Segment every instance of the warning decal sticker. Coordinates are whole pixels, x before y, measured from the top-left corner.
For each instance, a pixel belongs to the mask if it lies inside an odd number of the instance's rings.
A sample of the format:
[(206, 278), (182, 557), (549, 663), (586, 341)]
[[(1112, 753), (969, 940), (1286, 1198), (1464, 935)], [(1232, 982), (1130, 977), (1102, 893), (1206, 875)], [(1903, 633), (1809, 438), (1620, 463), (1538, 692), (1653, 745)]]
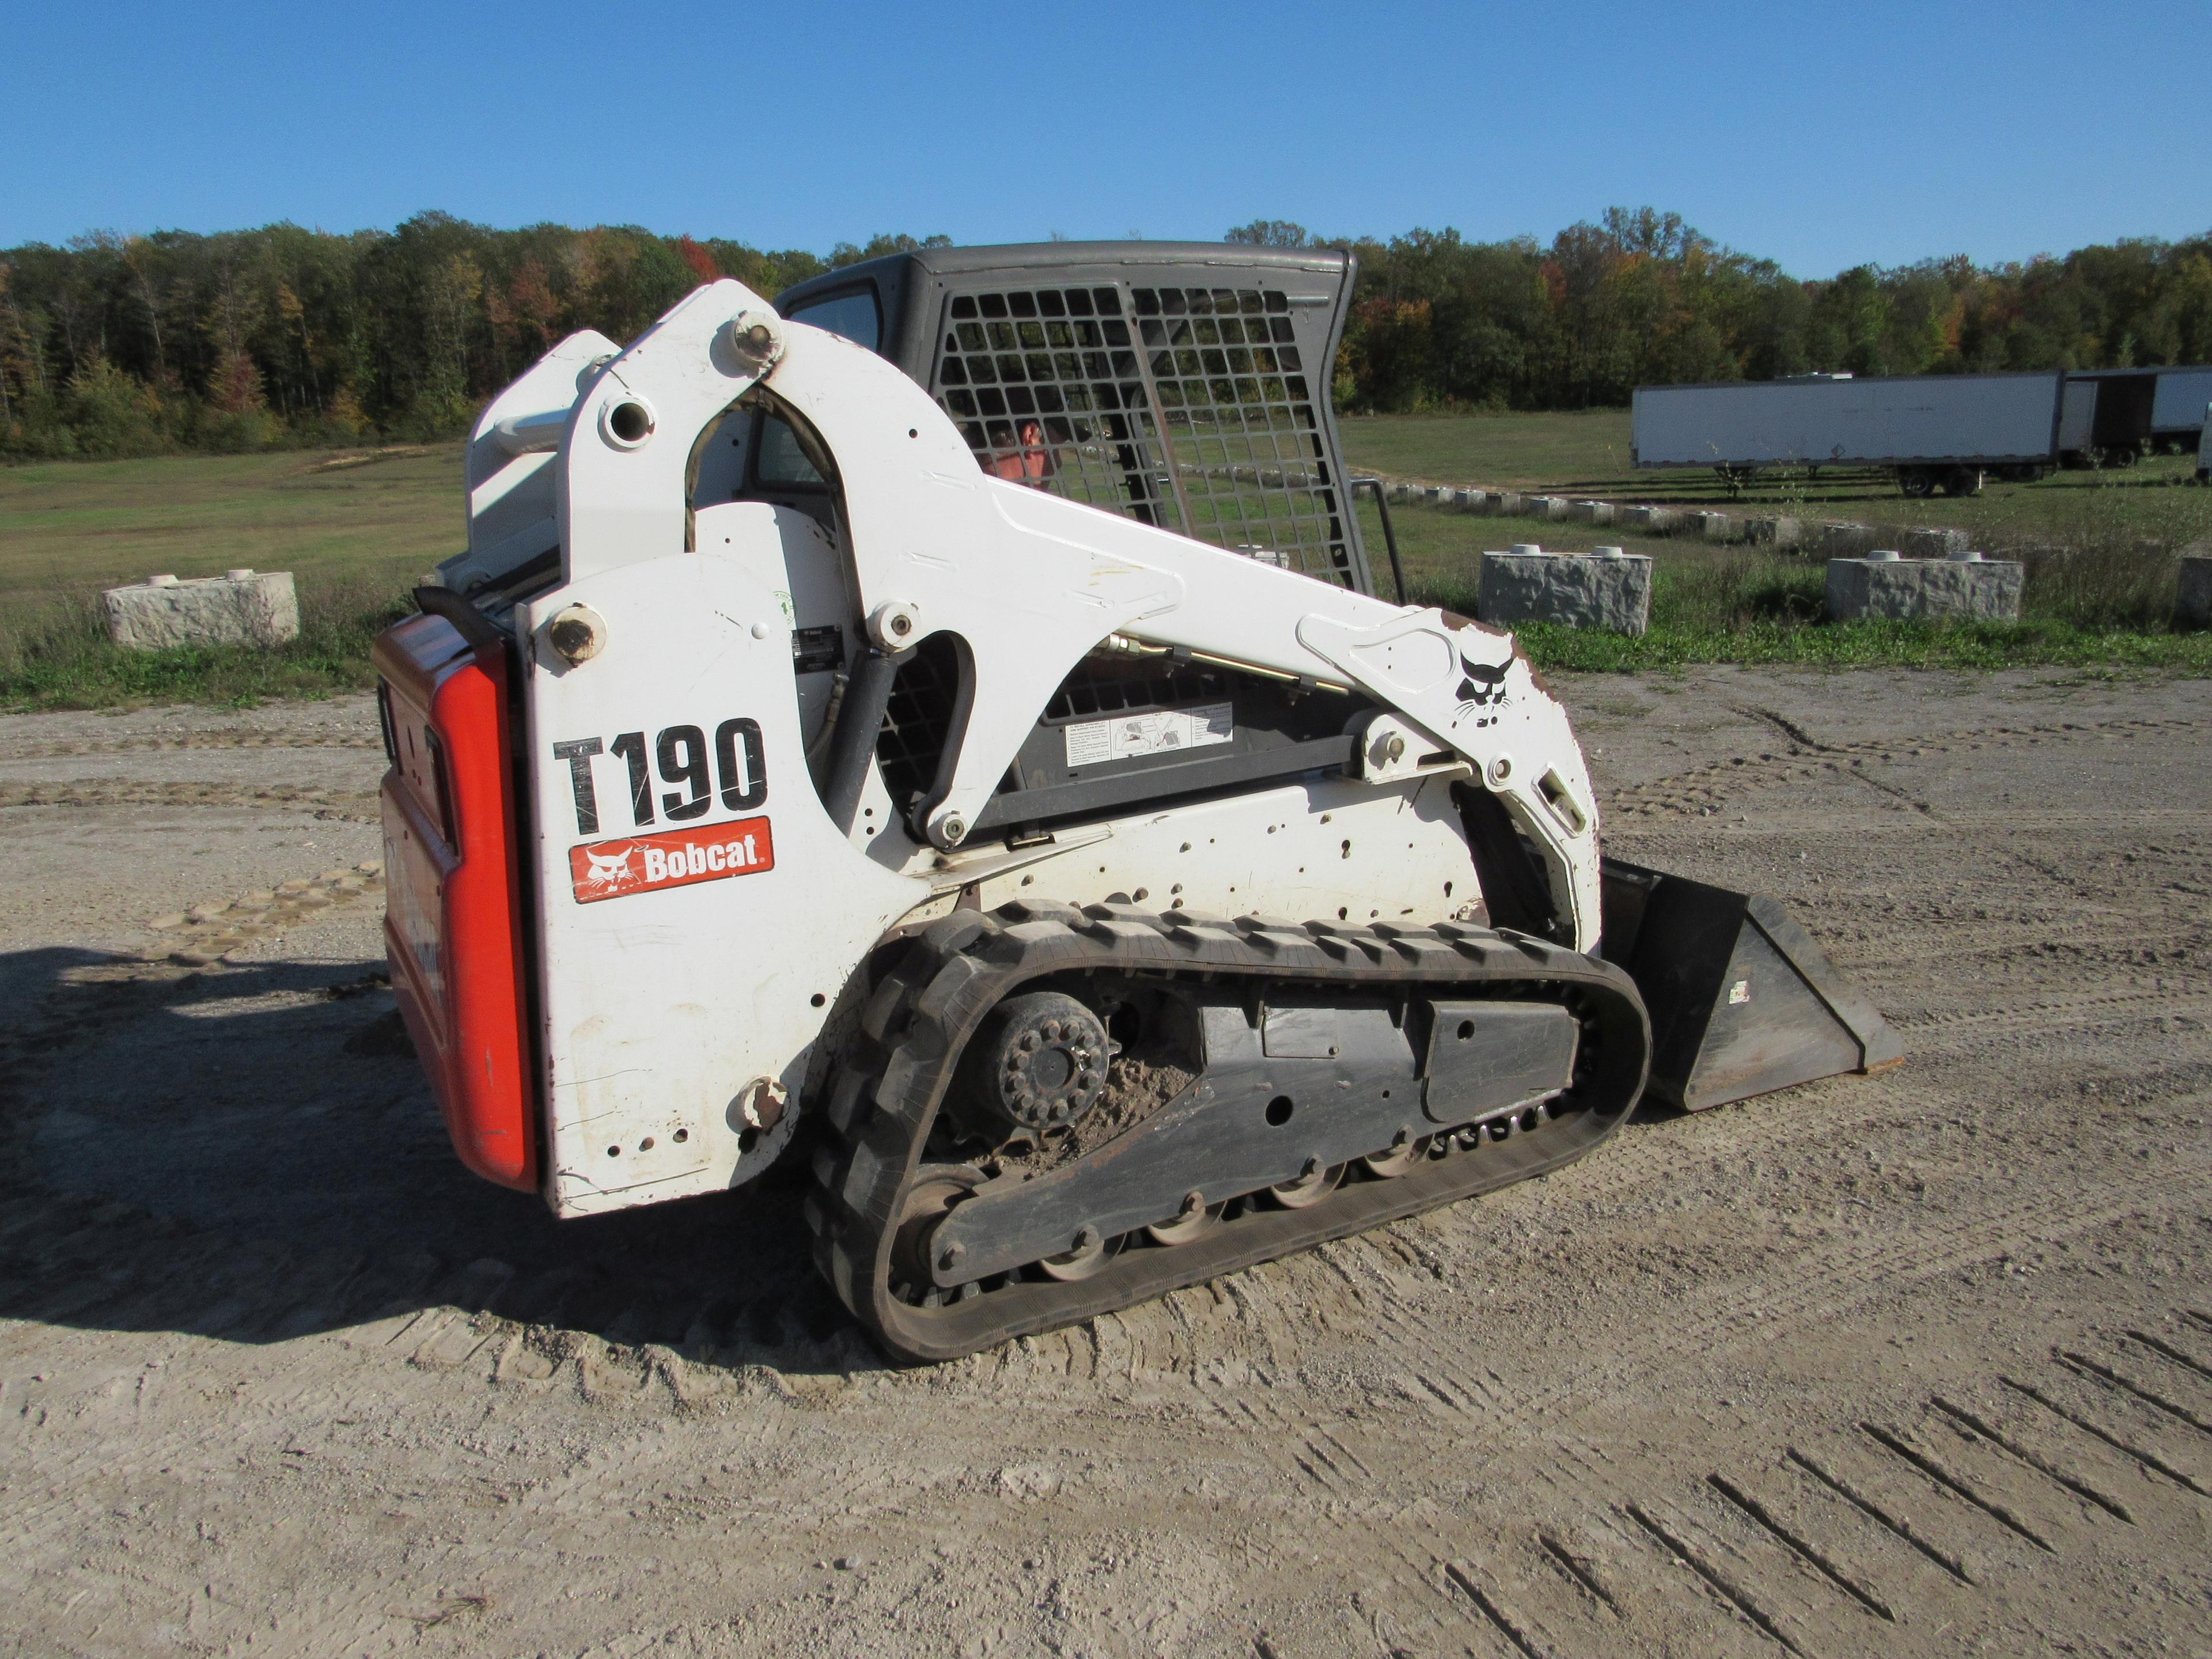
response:
[(763, 872), (774, 867), (770, 819), (762, 817), (718, 824), (574, 846), (569, 852), (575, 900), (584, 903), (726, 878)]
[(1233, 705), (1226, 702), (1179, 710), (1164, 710), (1069, 725), (1064, 730), (1066, 766), (1073, 768), (1228, 742), (1235, 736)]

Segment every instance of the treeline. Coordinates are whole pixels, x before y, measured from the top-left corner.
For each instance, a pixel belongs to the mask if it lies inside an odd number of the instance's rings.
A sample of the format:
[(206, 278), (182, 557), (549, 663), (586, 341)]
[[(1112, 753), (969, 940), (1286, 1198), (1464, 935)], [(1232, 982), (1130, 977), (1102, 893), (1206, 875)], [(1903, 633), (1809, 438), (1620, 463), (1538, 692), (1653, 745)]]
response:
[[(565, 333), (586, 325), (627, 341), (699, 282), (731, 275), (764, 293), (860, 258), (947, 240), (885, 235), (820, 255), (617, 227), (496, 230), (429, 212), (392, 229), (332, 235), (287, 224), (222, 234), (94, 235), (0, 251), (0, 455), (17, 459), (439, 437), (465, 429), (480, 404)], [(1358, 252), (1361, 273), (1334, 383), (1338, 406), (1349, 410), (1554, 409), (1622, 404), (1637, 384), (1765, 378), (1820, 369), (1891, 374), (2212, 362), (2212, 234), (2173, 243), (2136, 239), (2021, 264), (1983, 267), (1957, 258), (1806, 281), (1709, 240), (1671, 213), (1616, 209), (1552, 239), (1473, 243), (1450, 230), (1332, 241)], [(1227, 240), (1297, 246), (1323, 241), (1294, 223), (1261, 221), (1230, 231)]]
[(19, 458), (141, 454), (181, 449), (240, 451), (283, 444), (429, 439), (465, 431), (480, 404), (565, 334), (588, 326), (627, 342), (698, 283), (728, 275), (771, 295), (787, 284), (860, 258), (923, 246), (908, 236), (884, 236), (823, 256), (803, 251), (764, 252), (734, 240), (666, 237), (630, 227), (491, 228), (427, 212), (391, 230), (331, 234), (287, 224), (221, 234), (86, 235), (61, 248), (35, 243), (0, 252), (0, 455)]
[[(2212, 362), (2212, 234), (2172, 243), (2137, 238), (2018, 264), (1981, 266), (1960, 256), (1890, 269), (1863, 264), (1827, 280), (1800, 281), (1773, 263), (1717, 245), (1668, 212), (1617, 210), (1559, 233), (1547, 247), (1530, 239), (1475, 244), (1449, 230), (1334, 242), (1358, 251), (1361, 274), (1334, 383), (1340, 409), (1383, 411), (1454, 408), (1548, 410), (1624, 404), (1637, 385), (1767, 379), (1816, 371), (1877, 374), (2014, 371)], [(1292, 245), (1314, 240), (1298, 225), (1261, 221), (1230, 233), (1230, 240)]]

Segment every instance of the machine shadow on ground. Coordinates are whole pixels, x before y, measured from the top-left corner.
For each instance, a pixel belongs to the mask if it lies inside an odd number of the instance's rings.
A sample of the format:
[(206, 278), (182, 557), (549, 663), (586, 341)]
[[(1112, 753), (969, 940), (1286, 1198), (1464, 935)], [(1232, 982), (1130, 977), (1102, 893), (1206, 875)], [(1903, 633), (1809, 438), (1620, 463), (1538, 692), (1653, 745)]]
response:
[[(255, 963), (178, 976), (88, 950), (51, 949), (0, 955), (0, 982), (19, 1011), (0, 1107), (0, 1142), (14, 1200), (0, 1234), (0, 1316), (114, 1331), (187, 1334), (253, 1345), (350, 1328), (443, 1306), (623, 1345), (665, 1344), (696, 1362), (848, 1374), (883, 1364), (813, 1269), (802, 1212), (805, 1148), (798, 1145), (777, 1169), (740, 1192), (561, 1222), (535, 1196), (483, 1182), (458, 1163), (376, 960)], [(1676, 1110), (1646, 1103), (1632, 1124), (1672, 1121)]]
[(556, 1221), (537, 1196), (483, 1182), (459, 1164), (375, 961), (252, 963), (173, 978), (87, 950), (49, 949), (0, 956), (0, 979), (17, 1012), (0, 1100), (0, 1156), (8, 1164), (11, 1215), (0, 1228), (0, 1316), (103, 1329), (192, 1334), (244, 1343), (275, 1342), (444, 1305), (592, 1335), (618, 1345), (662, 1343), (724, 1364), (847, 1370), (876, 1362), (807, 1259), (798, 1160), (735, 1194), (572, 1221)]

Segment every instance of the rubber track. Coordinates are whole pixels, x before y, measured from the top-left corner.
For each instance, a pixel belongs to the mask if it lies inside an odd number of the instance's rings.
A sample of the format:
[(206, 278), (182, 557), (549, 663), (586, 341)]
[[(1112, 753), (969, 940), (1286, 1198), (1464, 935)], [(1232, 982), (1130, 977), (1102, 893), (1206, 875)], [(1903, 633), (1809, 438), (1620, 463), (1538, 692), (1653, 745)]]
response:
[[(846, 1306), (893, 1358), (915, 1363), (950, 1358), (1146, 1300), (1261, 1261), (1556, 1169), (1594, 1149), (1632, 1111), (1645, 1081), (1650, 1042), (1647, 1015), (1628, 975), (1608, 963), (1524, 936), (1448, 923), (1415, 929), (1154, 915), (1125, 906), (1029, 906), (1016, 902), (993, 913), (957, 912), (919, 934), (866, 997), (856, 1033), (832, 1073), (805, 1209), (817, 1265)], [(1127, 1249), (1109, 1270), (1083, 1282), (1020, 1281), (934, 1309), (909, 1306), (890, 1294), (890, 1251), (898, 1216), (961, 1048), (991, 1006), (1024, 982), (1042, 975), (1103, 970), (1340, 986), (1347, 994), (1546, 988), (1583, 1002), (1585, 1035), (1576, 1085), (1555, 1103), (1553, 1119), (1532, 1131), (1441, 1158), (1397, 1180), (1349, 1181), (1324, 1202), (1301, 1210), (1252, 1210), (1201, 1240), (1176, 1248)]]

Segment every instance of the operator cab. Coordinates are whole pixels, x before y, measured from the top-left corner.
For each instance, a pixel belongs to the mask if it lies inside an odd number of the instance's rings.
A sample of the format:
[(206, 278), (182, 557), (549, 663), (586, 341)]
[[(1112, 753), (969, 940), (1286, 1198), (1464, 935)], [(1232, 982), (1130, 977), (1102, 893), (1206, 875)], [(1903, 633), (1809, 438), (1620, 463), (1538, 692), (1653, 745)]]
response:
[(835, 332), (883, 356), (925, 387), (959, 428), (986, 471), (1368, 594), (1374, 592), (1328, 391), (1347, 312), (1357, 262), (1339, 248), (1276, 249), (1217, 243), (1106, 242), (923, 248), (862, 262), (786, 289), (775, 301), (781, 315)]

